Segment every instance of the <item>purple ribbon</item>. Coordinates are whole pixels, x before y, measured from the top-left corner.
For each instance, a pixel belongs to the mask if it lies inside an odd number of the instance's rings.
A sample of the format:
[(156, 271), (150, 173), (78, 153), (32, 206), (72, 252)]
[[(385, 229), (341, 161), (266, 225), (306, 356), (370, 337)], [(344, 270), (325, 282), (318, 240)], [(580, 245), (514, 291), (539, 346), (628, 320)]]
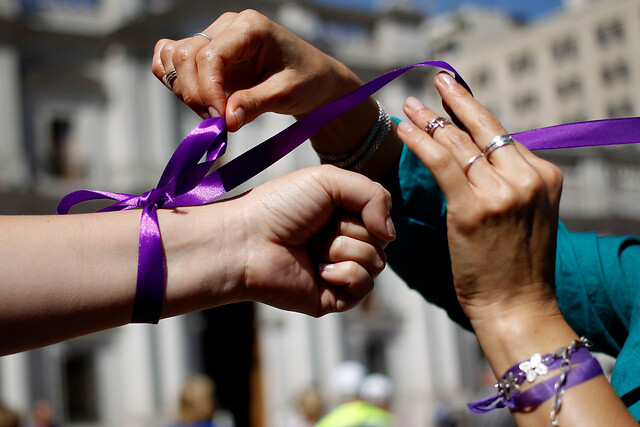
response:
[[(521, 393), (515, 393), (511, 394), (511, 398), (507, 399), (496, 394), (480, 400), (473, 402), (467, 404), (469, 411), (473, 413), (485, 413), (495, 409), (507, 407), (511, 409), (524, 409), (537, 407), (556, 394), (555, 386), (561, 375), (557, 375)], [(571, 355), (571, 361), (573, 365), (579, 363), (578, 367), (572, 366), (571, 370), (567, 373), (565, 389), (572, 387), (597, 376), (603, 374), (603, 372), (598, 362), (589, 352), (585, 347), (581, 347)], [(558, 369), (562, 363), (562, 358), (558, 358), (548, 365), (549, 370)], [(520, 371), (517, 364), (508, 370), (503, 378), (511, 372), (515, 378)], [(519, 377), (518, 385), (524, 381), (524, 377)], [(543, 359), (548, 356), (546, 354)]]
[[(261, 172), (300, 145), (328, 124), (367, 98), (394, 79), (412, 68), (423, 66), (433, 66), (442, 68), (453, 73), (457, 81), (466, 88), (471, 89), (452, 66), (442, 61), (427, 61), (394, 70), (375, 79), (339, 98), (316, 109), (287, 128), (224, 165), (209, 173), (214, 162), (223, 155), (226, 147), (226, 132), (224, 118), (213, 118), (205, 120), (190, 132), (177, 148), (164, 171), (156, 188), (141, 195), (84, 190), (73, 192), (62, 199), (57, 210), (58, 214), (66, 214), (73, 205), (85, 201), (99, 199), (111, 199), (117, 202), (101, 211), (112, 211), (142, 208), (137, 283), (132, 322), (157, 323), (160, 317), (164, 294), (166, 270), (156, 209), (204, 204), (212, 201)], [(531, 149), (555, 148), (640, 142), (640, 118), (595, 122), (589, 122), (545, 128), (512, 135)], [(206, 152), (206, 162), (198, 162)]]

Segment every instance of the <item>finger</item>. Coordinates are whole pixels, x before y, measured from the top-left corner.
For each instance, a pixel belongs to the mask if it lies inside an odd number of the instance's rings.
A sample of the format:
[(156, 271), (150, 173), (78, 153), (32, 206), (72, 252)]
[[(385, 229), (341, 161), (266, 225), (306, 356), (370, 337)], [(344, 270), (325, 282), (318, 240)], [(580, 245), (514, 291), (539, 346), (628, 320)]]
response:
[(217, 86), (212, 87), (208, 84), (212, 78), (208, 65), (211, 60), (215, 57), (215, 52), (214, 47), (220, 44), (225, 44), (225, 37), (221, 37), (227, 34), (230, 26), (239, 14), (234, 12), (226, 12), (217, 19), (203, 32), (211, 37), (212, 41), (199, 50), (195, 58), (195, 66), (197, 70), (197, 88), (202, 105), (208, 112), (210, 117), (218, 117), (224, 114), (227, 101), (224, 86), (224, 75), (227, 70), (225, 68), (222, 73), (223, 78)]
[(386, 259), (383, 251), (378, 246), (345, 236), (334, 236), (327, 244), (325, 248), (322, 261), (330, 263), (353, 261), (365, 268), (372, 277), (377, 277), (382, 271), (386, 264)]
[(173, 70), (175, 70), (175, 67), (173, 63), (173, 55), (178, 42), (173, 40), (166, 39), (157, 43), (162, 45), (160, 46), (156, 45), (156, 48), (161, 64), (157, 69), (158, 71), (156, 75), (165, 85), (168, 89), (173, 91), (173, 86), (166, 79), (167, 74)]
[(360, 214), (364, 225), (372, 234), (383, 241), (388, 242), (395, 239), (395, 229), (389, 213), (391, 208), (391, 194), (379, 184), (360, 174), (344, 170), (328, 165), (311, 168), (311, 173), (307, 175), (310, 179), (316, 179), (327, 193), (336, 207), (341, 207), (353, 213)]
[[(448, 150), (450, 155), (457, 162), (465, 176), (470, 172), (472, 176), (468, 176), (471, 182), (481, 185), (488, 185), (493, 183), (495, 179), (494, 172), (485, 159), (476, 157), (481, 153), (479, 149), (468, 134), (450, 124), (444, 124), (443, 118), (439, 118), (436, 113), (431, 110), (414, 97), (409, 97), (403, 107), (405, 113), (410, 120), (418, 127), (424, 129), (427, 134), (431, 136), (434, 141)], [(476, 163), (481, 166), (475, 166), (473, 171), (471, 171), (471, 164), (468, 163), (470, 159), (475, 159), (474, 163)], [(439, 127), (429, 129), (434, 123), (439, 125)]]
[[(254, 58), (263, 46), (263, 42), (273, 33), (272, 26), (277, 25), (257, 12), (249, 9), (238, 14), (220, 17), (217, 27), (225, 26), (224, 31), (216, 32), (216, 43), (212, 43), (200, 52), (197, 59), (197, 64), (199, 71), (199, 81), (203, 102), (213, 107), (221, 114), (225, 114), (227, 118), (227, 128), (231, 131), (237, 130), (244, 124), (248, 123), (254, 119), (253, 110), (251, 119), (246, 116), (247, 106), (253, 104), (254, 100), (245, 99), (248, 103), (234, 105), (233, 109), (227, 112), (227, 101), (225, 93), (225, 74), (234, 64)], [(254, 82), (246, 82), (250, 84)]]
[(320, 277), (326, 284), (320, 284), (320, 303), (323, 309), (320, 312), (327, 312), (336, 311), (340, 312), (348, 310), (354, 307), (359, 303), (370, 293), (374, 286), (374, 280), (363, 267), (354, 262), (349, 261), (338, 263), (325, 265), (320, 268)]
[(163, 79), (166, 74), (169, 70), (166, 69), (161, 57), (161, 53), (165, 46), (175, 41), (168, 39), (160, 39), (156, 44), (154, 48), (154, 52), (152, 62), (152, 72), (161, 82), (165, 83)]
[(202, 116), (206, 113), (208, 118), (207, 107), (200, 95), (198, 71), (196, 61), (196, 57), (202, 48), (206, 46), (210, 43), (207, 38), (200, 36), (192, 36), (179, 42), (175, 49), (172, 57), (172, 61), (177, 73), (177, 79), (173, 86), (173, 90), (177, 94), (179, 93), (184, 103)]
[(412, 152), (418, 157), (431, 172), (438, 185), (443, 192), (449, 203), (453, 201), (453, 196), (458, 195), (462, 198), (468, 200), (473, 200), (473, 194), (468, 181), (461, 167), (446, 148), (437, 143), (421, 129), (409, 122), (404, 121), (399, 124), (397, 129), (398, 135)]
[(349, 237), (368, 243), (377, 245), (383, 248), (389, 243), (379, 239), (370, 233), (364, 225), (360, 217), (356, 215), (345, 212), (338, 212), (334, 217), (328, 229), (333, 236), (342, 235)]
[[(472, 96), (466, 89), (456, 82), (454, 78), (447, 73), (439, 73), (435, 79), (435, 85), (443, 100), (449, 107), (469, 132), (472, 138), (480, 150), (484, 151), (494, 137), (498, 135), (502, 135), (507, 133), (501, 123)], [(491, 153), (489, 161), (500, 170), (515, 173), (527, 162), (515, 145), (508, 145), (500, 148)]]

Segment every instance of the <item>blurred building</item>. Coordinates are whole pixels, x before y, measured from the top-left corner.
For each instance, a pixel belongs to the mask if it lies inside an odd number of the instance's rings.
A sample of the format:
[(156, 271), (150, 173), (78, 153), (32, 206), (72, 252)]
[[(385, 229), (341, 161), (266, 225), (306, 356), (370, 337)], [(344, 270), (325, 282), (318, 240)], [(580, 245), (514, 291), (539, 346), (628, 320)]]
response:
[[(368, 12), (317, 4), (311, 1), (227, 0), (0, 0), (0, 110), (0, 192), (3, 196), (1, 214), (53, 213), (60, 198), (77, 187), (140, 193), (153, 187), (175, 146), (199, 120), (149, 72), (154, 43), (162, 37), (183, 38), (207, 27), (221, 12), (255, 8), (352, 67), (365, 81), (393, 68), (430, 59), (449, 60), (469, 82), (477, 97), (498, 115), (508, 129), (515, 131), (570, 121), (639, 115), (640, 105), (640, 5), (637, 0), (569, 1), (566, 8), (530, 25), (498, 12), (463, 7), (447, 15), (431, 18), (415, 13), (407, 1), (382, 2), (379, 10)], [(182, 381), (193, 372), (204, 372), (216, 379), (219, 404), (233, 413), (237, 426), (283, 426), (290, 414), (297, 394), (316, 385), (330, 402), (329, 372), (342, 359), (358, 360), (393, 379), (395, 387), (394, 408), (410, 426), (433, 425), (436, 401), (457, 413), (479, 388), (483, 365), (474, 337), (451, 323), (442, 311), (427, 304), (388, 270), (379, 279), (372, 297), (359, 309), (318, 319), (246, 303), (161, 321), (158, 326), (131, 325), (0, 359), (0, 400), (26, 412), (36, 399), (50, 401), (65, 426), (156, 426), (170, 421)], [(639, 233), (640, 157), (635, 146), (544, 153), (566, 172), (562, 217), (572, 228)], [(439, 106), (432, 88), (433, 70), (415, 70), (380, 91), (377, 97), (392, 114), (402, 118), (401, 103), (411, 93)], [(229, 159), (284, 128), (293, 120), (279, 115), (265, 115), (230, 138)], [(244, 186), (243, 190), (290, 170), (318, 163), (310, 147), (305, 145)]]

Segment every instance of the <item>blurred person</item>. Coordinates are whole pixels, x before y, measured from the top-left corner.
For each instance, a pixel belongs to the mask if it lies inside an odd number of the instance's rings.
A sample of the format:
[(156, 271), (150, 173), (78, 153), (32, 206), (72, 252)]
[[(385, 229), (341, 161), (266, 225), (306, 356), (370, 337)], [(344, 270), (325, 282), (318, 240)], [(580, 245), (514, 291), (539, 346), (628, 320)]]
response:
[[(557, 219), (562, 177), (557, 167), (539, 158), (510, 137), (497, 119), (473, 99), (469, 92), (445, 72), (435, 78), (435, 85), (452, 120), (441, 118), (415, 98), (408, 98), (403, 109), (410, 121), (395, 126), (371, 96), (313, 136), (312, 143), (322, 161), (351, 169), (380, 181), (392, 192), (398, 238), (387, 251), (390, 265), (409, 284), (430, 301), (444, 308), (452, 319), (475, 332), (496, 377), (500, 377), (513, 364), (520, 381), (519, 361), (529, 371), (540, 366), (539, 353), (549, 353), (550, 360), (572, 366), (570, 356), (588, 344), (579, 336), (587, 336), (598, 349), (618, 358), (611, 383), (640, 420), (640, 378), (630, 374), (640, 368), (637, 352), (640, 347), (640, 326), (637, 278), (640, 273), (640, 240), (632, 236), (601, 238), (593, 234), (570, 233)], [(166, 86), (202, 117), (224, 115), (229, 130), (234, 131), (268, 111), (303, 117), (318, 107), (363, 85), (353, 71), (253, 10), (223, 14), (199, 36), (157, 42), (152, 69), (157, 77), (173, 76)], [(558, 424), (569, 425), (637, 425), (604, 376), (598, 375), (570, 390), (560, 407), (559, 394), (530, 410), (512, 410), (518, 425)], [(513, 379), (506, 376), (500, 386), (500, 403), (510, 402)]]
[(391, 412), (392, 401), (394, 392), (394, 388), (393, 383), (388, 376), (378, 373), (371, 373), (365, 376), (360, 387), (360, 395), (365, 401), (386, 411)]
[(18, 427), (22, 426), (20, 416), (15, 410), (1, 404), (0, 404), (0, 427)]
[(55, 421), (55, 417), (53, 408), (51, 404), (47, 401), (43, 400), (39, 400), (34, 403), (32, 410), (32, 414), (33, 420), (29, 427), (55, 427), (59, 425)]
[(339, 404), (315, 425), (321, 427), (392, 427), (392, 421), (389, 413), (363, 400), (360, 395), (360, 391), (367, 372), (363, 365), (355, 361), (345, 361), (336, 366), (331, 375), (331, 381), (332, 389), (338, 400)]
[(210, 378), (203, 375), (199, 375), (189, 378), (183, 385), (180, 395), (178, 405), (177, 422), (171, 427), (220, 427), (213, 423), (213, 417), (217, 406), (215, 394), (215, 382)]
[(318, 389), (314, 387), (312, 387), (301, 392), (295, 401), (295, 414), (292, 420), (286, 425), (289, 427), (312, 427), (319, 421), (324, 413), (325, 409), (324, 399)]

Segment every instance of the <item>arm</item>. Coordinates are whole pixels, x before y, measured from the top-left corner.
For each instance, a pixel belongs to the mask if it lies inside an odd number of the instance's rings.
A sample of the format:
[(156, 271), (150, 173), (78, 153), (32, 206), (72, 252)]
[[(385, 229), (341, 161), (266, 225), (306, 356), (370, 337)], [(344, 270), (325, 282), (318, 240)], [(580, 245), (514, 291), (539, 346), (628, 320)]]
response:
[[(167, 281), (162, 316), (167, 317), (239, 301), (251, 300), (316, 316), (352, 308), (368, 294), (385, 263), (383, 248), (393, 237), (393, 226), (389, 218), (390, 198), (381, 186), (360, 175), (329, 167), (317, 167), (299, 171), (269, 182), (238, 198), (206, 206), (159, 210), (159, 218), (167, 264)], [(4, 303), (0, 315), (1, 355), (52, 343), (84, 334), (125, 324), (130, 321), (136, 285), (138, 239), (140, 211), (60, 216), (0, 216), (3, 232), (0, 238), (0, 292)]]
[[(558, 206), (561, 189), (561, 174), (555, 166), (535, 156), (519, 144), (505, 146), (494, 152), (489, 159), (481, 157), (469, 168), (465, 167), (469, 159), (482, 152), (494, 136), (506, 133), (501, 124), (447, 74), (440, 74), (436, 80), (436, 86), (445, 103), (469, 130), (469, 134), (450, 126), (436, 130), (431, 136), (421, 130), (437, 115), (414, 99), (407, 100), (405, 112), (414, 124), (404, 123), (399, 127), (400, 136), (432, 172), (447, 199), (446, 223), (454, 286), (457, 297), (497, 378), (512, 365), (527, 359), (534, 353), (550, 353), (576, 339), (577, 335), (561, 314), (554, 294), (555, 252)], [(633, 419), (604, 377), (598, 376), (566, 391), (559, 421), (561, 425), (636, 425)], [(546, 425), (549, 419), (551, 400), (528, 412), (514, 411), (516, 422), (522, 426)]]
[[(351, 91), (362, 84), (361, 80), (346, 66), (300, 39), (292, 33), (252, 9), (238, 13), (225, 13), (204, 31), (212, 40), (199, 36), (176, 41), (165, 39), (159, 41), (154, 51), (152, 70), (160, 80), (174, 68), (178, 74), (171, 88), (176, 95), (202, 117), (225, 115), (228, 129), (233, 132), (265, 112), (288, 114), (300, 118), (316, 108)], [(373, 127), (378, 115), (378, 109), (374, 99), (369, 98), (327, 126), (312, 138), (313, 148), (322, 152), (337, 154), (355, 150)], [(395, 132), (390, 132), (385, 141), (360, 172), (374, 179), (378, 179), (397, 163), (402, 145)]]

